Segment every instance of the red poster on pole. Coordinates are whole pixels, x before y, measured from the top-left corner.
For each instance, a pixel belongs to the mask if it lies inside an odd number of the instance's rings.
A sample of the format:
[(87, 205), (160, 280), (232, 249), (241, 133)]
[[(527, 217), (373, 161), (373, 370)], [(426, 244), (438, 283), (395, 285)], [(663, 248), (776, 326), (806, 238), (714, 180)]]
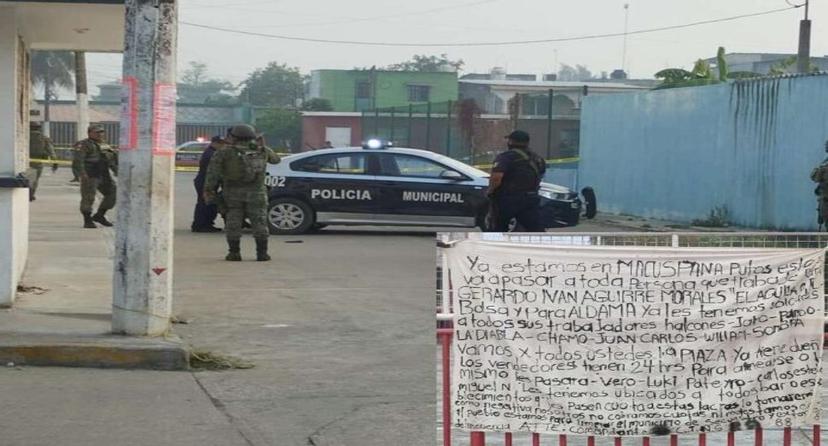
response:
[(137, 100), (138, 84), (137, 78), (130, 76), (123, 77), (122, 88), (121, 113), (121, 129), (119, 141), (119, 150), (136, 150), (138, 143), (138, 104)]
[(153, 142), (152, 146), (154, 155), (168, 156), (174, 155), (176, 146), (176, 99), (177, 93), (175, 84), (160, 83), (155, 85), (155, 92), (153, 104)]

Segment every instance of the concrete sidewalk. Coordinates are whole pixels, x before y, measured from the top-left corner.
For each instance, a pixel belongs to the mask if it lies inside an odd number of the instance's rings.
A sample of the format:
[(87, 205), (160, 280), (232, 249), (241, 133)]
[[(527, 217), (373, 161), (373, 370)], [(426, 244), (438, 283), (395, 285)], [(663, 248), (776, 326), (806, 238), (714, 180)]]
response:
[(4, 446), (87, 446), (108, 445), (131, 446), (162, 445), (201, 446), (250, 446), (248, 442), (204, 392), (190, 373), (58, 368), (0, 368), (0, 385), (3, 403), (0, 407), (0, 444)]
[[(233, 446), (250, 445), (204, 391), (191, 373), (88, 369), (24, 367), (3, 363), (0, 368), (0, 385), (3, 403), (0, 407), (0, 442), (3, 446), (92, 445), (134, 445), (161, 444)], [(77, 209), (78, 187), (68, 183), (69, 177), (63, 172), (43, 178), (37, 201), (32, 203), (29, 260), (17, 301), (12, 309), (0, 310), (0, 344), (59, 346), (66, 343), (103, 346), (107, 350), (106, 357), (119, 347), (163, 343), (164, 341), (110, 336), (112, 249), (115, 232), (111, 229), (83, 230)], [(41, 351), (37, 355), (49, 355)]]
[[(271, 238), (273, 262), (251, 262), (255, 247), (248, 234), (242, 242), (243, 263), (224, 262), (226, 246), (222, 234), (192, 234), (189, 229), (194, 201), (191, 173), (176, 176), (175, 292), (174, 313), (190, 323), (176, 326), (173, 331), (196, 349), (239, 357), (256, 365), (252, 370), (185, 372), (126, 371), (92, 369), (1, 367), (0, 446), (54, 445), (68, 446), (125, 445), (234, 445), (324, 446), (433, 445), (435, 406), (433, 364), (434, 235), (425, 231), (374, 232), (370, 230), (344, 231), (332, 230), (309, 236)], [(113, 230), (81, 228), (78, 187), (68, 183), (68, 172), (63, 170), (43, 177), (37, 200), (32, 205), (29, 263), (22, 284), (34, 288), (21, 292), (13, 310), (0, 310), (0, 337), (62, 335), (70, 337), (96, 337), (110, 331)]]

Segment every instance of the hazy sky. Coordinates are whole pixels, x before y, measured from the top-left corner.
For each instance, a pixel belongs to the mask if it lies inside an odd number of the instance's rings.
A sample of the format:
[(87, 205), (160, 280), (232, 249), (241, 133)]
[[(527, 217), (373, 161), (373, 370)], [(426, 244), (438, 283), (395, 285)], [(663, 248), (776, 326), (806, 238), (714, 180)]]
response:
[[(629, 3), (629, 31), (684, 24), (788, 7), (785, 0), (424, 0), (404, 2), (396, 0), (181, 0), (180, 21), (262, 33), (314, 38), (379, 42), (428, 43), (486, 42), (543, 39), (621, 32), (624, 28), (624, 4)], [(348, 69), (357, 66), (382, 66), (408, 59), (414, 54), (446, 54), (466, 61), (464, 72), (486, 72), (494, 66), (506, 67), (509, 72), (543, 73), (556, 72), (559, 63), (587, 65), (595, 74), (622, 67), (622, 37), (582, 41), (491, 47), (421, 47), (397, 48), (311, 43), (233, 34), (181, 25), (179, 29), (179, 65), (182, 69), (191, 61), (202, 61), (208, 64), (210, 75), (241, 82), (250, 71), (271, 61), (283, 62), (307, 72), (313, 69), (330, 68)], [(631, 76), (648, 78), (664, 67), (690, 67), (697, 58), (714, 56), (718, 46), (725, 46), (728, 52), (796, 52), (799, 21), (805, 12), (803, 8), (757, 17), (628, 37), (626, 67)], [(828, 0), (811, 0), (811, 18), (813, 22), (812, 56), (828, 55)], [(119, 78), (121, 56), (96, 54), (89, 57), (90, 85)], [(788, 0), (797, 4), (805, 0)]]

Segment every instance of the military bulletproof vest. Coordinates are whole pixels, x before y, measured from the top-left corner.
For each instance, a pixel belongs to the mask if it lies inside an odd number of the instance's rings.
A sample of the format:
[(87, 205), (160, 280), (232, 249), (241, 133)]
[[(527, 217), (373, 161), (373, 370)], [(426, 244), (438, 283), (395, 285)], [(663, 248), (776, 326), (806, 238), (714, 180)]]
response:
[(50, 156), (50, 155), (46, 149), (46, 140), (44, 135), (40, 132), (30, 132), (30, 150), (29, 154), (30, 158), (44, 159)]
[(828, 159), (819, 166), (813, 169), (811, 173), (811, 179), (815, 182), (819, 184), (815, 192), (817, 195), (821, 195), (824, 199), (828, 198)]
[(541, 179), (541, 163), (545, 162), (538, 156), (532, 152), (519, 149), (514, 149), (510, 151), (515, 155), (513, 161), (505, 174), (502, 187), (505, 192), (536, 192)]
[(265, 150), (253, 143), (247, 144), (238, 144), (225, 149), (231, 151), (226, 161), (224, 176), (226, 180), (232, 182), (253, 184), (263, 181), (265, 175), (267, 164), (267, 154)]
[(76, 150), (84, 151), (84, 161), (86, 173), (91, 177), (97, 178), (109, 175), (109, 167), (115, 165), (114, 153), (108, 145), (104, 143), (98, 143), (90, 139), (86, 139), (78, 143)]

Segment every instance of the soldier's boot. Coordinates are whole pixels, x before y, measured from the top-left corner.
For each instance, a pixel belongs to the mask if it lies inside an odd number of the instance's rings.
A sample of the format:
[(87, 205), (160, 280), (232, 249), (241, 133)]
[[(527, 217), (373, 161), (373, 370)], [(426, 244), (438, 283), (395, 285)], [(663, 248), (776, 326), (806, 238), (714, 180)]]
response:
[(227, 243), (228, 243), (229, 251), (224, 260), (231, 261), (241, 261), (242, 259), (240, 253), (240, 240), (228, 240)]
[(97, 227), (94, 222), (90, 212), (82, 212), (83, 217), (84, 221), (84, 228), (97, 228)]
[(111, 222), (106, 219), (105, 214), (105, 210), (104, 212), (98, 211), (95, 215), (91, 217), (93, 221), (101, 224), (104, 226), (108, 227), (112, 227), (113, 225)]
[(256, 261), (270, 261), (271, 259), (268, 253), (268, 239), (256, 239)]

